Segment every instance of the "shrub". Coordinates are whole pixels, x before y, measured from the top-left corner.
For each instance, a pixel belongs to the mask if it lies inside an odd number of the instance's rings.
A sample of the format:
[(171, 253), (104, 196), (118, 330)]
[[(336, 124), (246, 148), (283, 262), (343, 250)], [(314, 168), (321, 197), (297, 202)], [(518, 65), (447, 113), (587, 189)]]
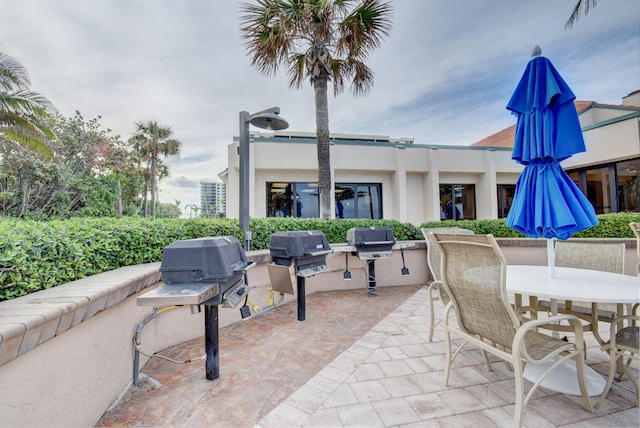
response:
[[(160, 261), (164, 247), (175, 241), (208, 236), (234, 236), (242, 242), (243, 234), (237, 220), (224, 218), (208, 219), (164, 219), (118, 218), (75, 218), (63, 220), (39, 221), (2, 217), (0, 221), (0, 300), (5, 300), (73, 281), (91, 275), (125, 266)], [(498, 237), (522, 237), (519, 233), (506, 226), (504, 220), (452, 220), (422, 223), (419, 227), (393, 220), (341, 219), (332, 220), (283, 218), (251, 218), (250, 225), (252, 232), (251, 249), (268, 249), (271, 234), (280, 231), (309, 230), (322, 230), (330, 243), (342, 243), (346, 241), (347, 230), (354, 227), (385, 226), (392, 228), (396, 240), (423, 240), (420, 227), (438, 227), (457, 226), (470, 229), (477, 233), (491, 233)], [(640, 221), (640, 213), (617, 213), (598, 216), (600, 224), (574, 235), (580, 237), (634, 238), (628, 223)]]

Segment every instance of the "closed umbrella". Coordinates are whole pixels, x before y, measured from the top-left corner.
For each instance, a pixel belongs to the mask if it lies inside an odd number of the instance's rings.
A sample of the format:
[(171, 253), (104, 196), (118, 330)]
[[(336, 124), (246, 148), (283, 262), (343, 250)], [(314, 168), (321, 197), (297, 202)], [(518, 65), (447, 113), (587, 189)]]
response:
[[(548, 59), (542, 56), (540, 48), (536, 46), (533, 50), (531, 59), (507, 106), (517, 119), (512, 158), (525, 166), (517, 182), (513, 203), (506, 220), (506, 224), (528, 237), (547, 239), (549, 274), (555, 276), (553, 239), (567, 239), (577, 232), (598, 224), (593, 206), (561, 167), (560, 162), (574, 154), (586, 151), (585, 145), (574, 102), (575, 95)], [(576, 366), (566, 363), (557, 368), (554, 375), (545, 378), (541, 385), (556, 391), (579, 395), (575, 373)], [(601, 376), (587, 368), (586, 374), (589, 391), (599, 394), (604, 386)], [(534, 382), (552, 363), (538, 366), (526, 365), (524, 377)], [(557, 303), (552, 299), (552, 313), (556, 313)]]
[(574, 154), (585, 151), (585, 145), (574, 102), (575, 95), (548, 59), (542, 56), (540, 48), (536, 46), (532, 52), (533, 56), (529, 63), (506, 108), (517, 116), (517, 120), (512, 159), (525, 166), (517, 182), (513, 203), (507, 217), (506, 224), (528, 237), (548, 239), (547, 243), (550, 273), (554, 276), (553, 249), (552, 238), (567, 239), (577, 232), (598, 224), (593, 206), (582, 192), (561, 167), (560, 162)]

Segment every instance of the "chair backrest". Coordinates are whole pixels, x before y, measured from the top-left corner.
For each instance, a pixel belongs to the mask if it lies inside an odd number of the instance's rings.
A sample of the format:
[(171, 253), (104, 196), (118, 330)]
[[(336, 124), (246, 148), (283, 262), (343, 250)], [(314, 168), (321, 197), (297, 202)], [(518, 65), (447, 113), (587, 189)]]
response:
[(555, 247), (555, 265), (559, 267), (566, 267), (587, 269), (619, 273), (624, 273), (624, 267), (625, 243), (614, 244), (577, 242), (563, 241), (557, 241)]
[(440, 228), (422, 228), (421, 231), (424, 236), (427, 249), (427, 263), (433, 280), (438, 282), (442, 281), (441, 268), (441, 263), (442, 255), (439, 247), (435, 239), (432, 234), (434, 233), (457, 234), (473, 234), (473, 231), (456, 227), (444, 227)]
[(635, 235), (636, 237), (636, 245), (638, 262), (637, 265), (637, 275), (640, 276), (640, 222), (632, 222), (631, 224), (630, 222), (630, 227)]
[(516, 330), (520, 323), (509, 302), (506, 287), (506, 260), (493, 235), (466, 235), (433, 233), (443, 255), (442, 262), (443, 285), (450, 296), (460, 328), (467, 333), (480, 336), (510, 349)]

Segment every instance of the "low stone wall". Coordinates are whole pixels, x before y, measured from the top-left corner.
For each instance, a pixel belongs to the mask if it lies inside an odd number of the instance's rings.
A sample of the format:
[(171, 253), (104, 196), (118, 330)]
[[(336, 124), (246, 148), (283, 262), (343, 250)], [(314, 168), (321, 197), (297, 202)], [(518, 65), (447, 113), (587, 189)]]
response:
[[(132, 384), (134, 351), (132, 342), (135, 329), (153, 309), (137, 305), (136, 297), (160, 285), (159, 262), (122, 268), (8, 301), (0, 302), (0, 426), (93, 426), (106, 409)], [(167, 311), (144, 327), (142, 338), (142, 349), (149, 354), (204, 335), (204, 318), (202, 313), (192, 314), (186, 307)], [(310, 294), (318, 291), (362, 288), (364, 293), (368, 283), (364, 262), (349, 254), (341, 253), (328, 258), (329, 271), (306, 279), (306, 293)], [(376, 278), (378, 286), (416, 285), (427, 284), (430, 280), (426, 263), (426, 249), (423, 241), (416, 241), (414, 248), (404, 249), (405, 263), (410, 271), (410, 276), (401, 276), (402, 260), (398, 250), (392, 259), (378, 260), (376, 264)], [(546, 245), (544, 240), (522, 239), (498, 239), (509, 264), (546, 264)], [(265, 264), (271, 261), (268, 251), (247, 252), (247, 258), (258, 263), (258, 267), (249, 271), (250, 299), (263, 303), (267, 292), (262, 287), (270, 282)], [(637, 259), (634, 240), (586, 240), (597, 242), (625, 242), (627, 246), (626, 273), (635, 276)], [(238, 309), (219, 308), (219, 326), (223, 327), (242, 320)], [(350, 281), (343, 280), (346, 257), (352, 277)], [(141, 355), (140, 368), (149, 359)], [(205, 381), (204, 362), (195, 362), (203, 365), (203, 381)], [(286, 301), (296, 297), (287, 295)]]

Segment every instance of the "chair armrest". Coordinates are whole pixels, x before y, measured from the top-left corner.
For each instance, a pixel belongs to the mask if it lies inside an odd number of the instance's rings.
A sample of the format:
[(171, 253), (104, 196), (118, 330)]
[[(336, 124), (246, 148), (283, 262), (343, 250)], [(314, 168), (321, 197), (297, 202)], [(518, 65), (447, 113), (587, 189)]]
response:
[(633, 325), (636, 325), (635, 322), (640, 321), (640, 315), (621, 315), (613, 319), (610, 326), (610, 338), (612, 341), (616, 334), (617, 328), (622, 326), (625, 320), (629, 320), (634, 321)]
[[(582, 324), (579, 318), (573, 315), (567, 314), (561, 314), (542, 319), (536, 319), (525, 322), (518, 329), (514, 337), (512, 349), (516, 349), (524, 351), (527, 355), (527, 358), (529, 358), (524, 345), (524, 338), (528, 332), (537, 328), (553, 322), (567, 321), (574, 328), (575, 338), (575, 343), (572, 344), (568, 342), (566, 344), (574, 346), (576, 350), (584, 351), (583, 331)], [(561, 349), (551, 355), (554, 355), (559, 353), (563, 350)]]

